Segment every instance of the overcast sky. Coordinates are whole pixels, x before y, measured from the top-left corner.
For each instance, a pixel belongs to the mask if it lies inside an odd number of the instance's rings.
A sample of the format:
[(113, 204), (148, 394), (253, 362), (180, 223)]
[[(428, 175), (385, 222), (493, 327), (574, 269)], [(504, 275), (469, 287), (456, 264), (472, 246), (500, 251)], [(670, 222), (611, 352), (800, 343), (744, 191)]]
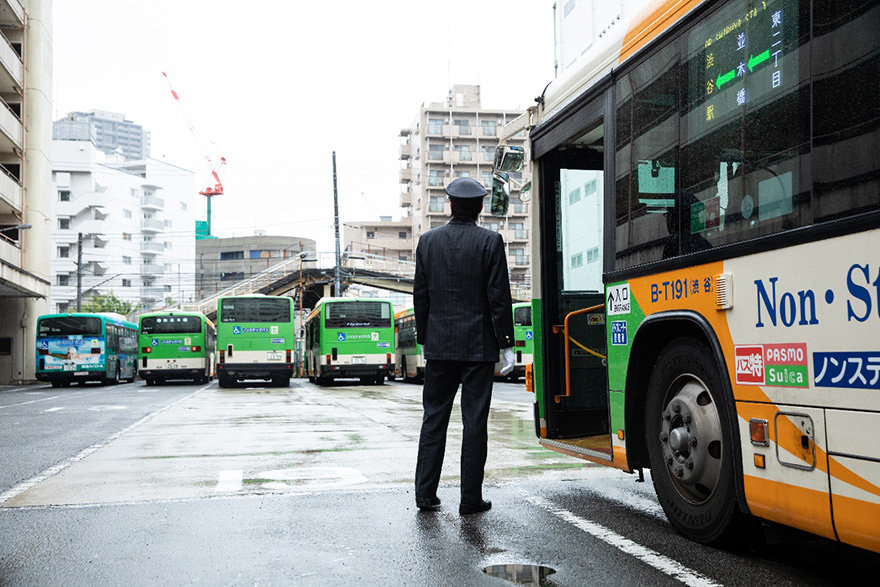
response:
[[(441, 102), (452, 84), (480, 84), (484, 108), (526, 108), (553, 77), (553, 0), (335, 1), (272, 0), (259, 2), (223, 0), (55, 0), (54, 5), (54, 120), (73, 110), (99, 109), (122, 113), (152, 133), (152, 156), (197, 172), (199, 189), (208, 184), (209, 170), (161, 73), (167, 71), (190, 120), (212, 157), (226, 156), (228, 164), (220, 171), (226, 194), (213, 200), (215, 236), (250, 235), (255, 230), (316, 239), (319, 250), (333, 250), (332, 151), (336, 150), (341, 221), (375, 220), (381, 215), (399, 216), (399, 129), (411, 126), (422, 103)], [(205, 199), (194, 192), (193, 205), (203, 212)]]

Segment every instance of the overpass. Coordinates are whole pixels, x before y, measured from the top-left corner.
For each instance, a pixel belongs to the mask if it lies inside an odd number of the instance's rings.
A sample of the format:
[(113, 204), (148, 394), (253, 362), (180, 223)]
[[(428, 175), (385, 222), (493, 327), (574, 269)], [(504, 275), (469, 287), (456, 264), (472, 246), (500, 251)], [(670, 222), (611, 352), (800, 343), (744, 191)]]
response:
[[(222, 297), (237, 295), (258, 294), (295, 297), (302, 291), (302, 308), (313, 308), (320, 298), (338, 294), (333, 289), (335, 274), (335, 252), (307, 252), (305, 259), (297, 256), (282, 261), (244, 280), (195, 303), (182, 305), (183, 309), (201, 312), (213, 320), (216, 316), (217, 300)], [(348, 285), (358, 284), (401, 293), (412, 294), (415, 263), (367, 253), (343, 253), (341, 265), (341, 278), (343, 292)], [(513, 286), (511, 291), (514, 301), (526, 301), (530, 299), (529, 289), (517, 284)]]

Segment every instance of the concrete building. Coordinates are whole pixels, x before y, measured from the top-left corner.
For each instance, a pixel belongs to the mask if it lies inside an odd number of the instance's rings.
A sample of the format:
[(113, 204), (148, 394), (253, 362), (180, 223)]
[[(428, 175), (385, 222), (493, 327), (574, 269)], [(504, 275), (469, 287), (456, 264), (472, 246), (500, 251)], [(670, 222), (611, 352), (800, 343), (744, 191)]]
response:
[(408, 217), (395, 221), (389, 216), (380, 216), (378, 221), (350, 222), (344, 223), (343, 230), (344, 249), (346, 253), (363, 253), (381, 256), (406, 261), (413, 261), (412, 219)]
[(54, 140), (53, 145), (53, 210), (51, 311), (75, 311), (77, 296), (77, 266), (79, 235), (82, 235), (81, 298), (86, 299), (95, 293), (113, 292), (119, 299), (136, 304), (143, 310), (162, 307), (170, 303), (194, 301), (195, 297), (195, 254), (194, 221), (200, 211), (201, 198), (192, 172), (161, 161), (150, 159), (126, 160), (119, 154), (107, 155), (88, 140)]
[(0, 384), (34, 380), (36, 318), (47, 311), (50, 280), (51, 187), (52, 42), (52, 0), (0, 0)]
[(70, 112), (63, 118), (53, 123), (53, 139), (61, 140), (91, 141), (100, 150), (108, 154), (121, 152), (125, 159), (147, 159), (150, 155), (150, 133), (144, 130), (142, 126), (127, 120), (123, 114), (99, 110), (91, 110), (87, 112)]
[(254, 236), (205, 239), (196, 241), (197, 277), (198, 299), (204, 299), (260, 272), (283, 260), (309, 251), (314, 252), (317, 245), (313, 239), (289, 236), (256, 235)]
[[(408, 213), (412, 223), (413, 251), (420, 235), (427, 230), (445, 224), (451, 213), (444, 188), (453, 178), (472, 177), (491, 189), (494, 154), (503, 126), (523, 113), (518, 111), (483, 108), (480, 98), (480, 87), (475, 85), (454, 85), (445, 102), (422, 105), (413, 126), (401, 130), (400, 157), (401, 205)], [(489, 212), (490, 198), (486, 197), (484, 212), (479, 222), (482, 226), (502, 233), (506, 243), (511, 282), (525, 286), (529, 285), (529, 257), (528, 204), (520, 201), (518, 187), (513, 184), (509, 212), (506, 218), (493, 217)], [(527, 147), (523, 133), (507, 143)], [(523, 173), (513, 174), (513, 179), (520, 183), (528, 171), (526, 167)]]

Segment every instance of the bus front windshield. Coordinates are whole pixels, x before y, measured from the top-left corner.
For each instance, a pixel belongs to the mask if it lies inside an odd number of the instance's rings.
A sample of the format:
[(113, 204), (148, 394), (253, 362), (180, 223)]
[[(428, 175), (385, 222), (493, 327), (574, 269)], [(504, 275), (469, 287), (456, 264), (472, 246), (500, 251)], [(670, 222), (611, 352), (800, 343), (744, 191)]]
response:
[(282, 323), (291, 321), (290, 304), (290, 298), (273, 298), (243, 298), (225, 299), (221, 301), (220, 310), (221, 322), (226, 323), (254, 323), (263, 322)]
[(391, 327), (391, 308), (389, 302), (357, 301), (355, 302), (340, 302), (327, 304), (325, 316), (325, 326), (329, 328), (354, 328), (358, 327), (371, 328)]
[(192, 316), (152, 316), (148, 317), (144, 317), (141, 322), (141, 332), (144, 334), (165, 334), (188, 333), (197, 333), (201, 332), (201, 321), (198, 317)]
[(74, 316), (62, 316), (58, 317), (40, 319), (38, 326), (38, 336), (43, 337), (77, 335), (98, 336), (102, 335), (101, 319), (96, 317)]

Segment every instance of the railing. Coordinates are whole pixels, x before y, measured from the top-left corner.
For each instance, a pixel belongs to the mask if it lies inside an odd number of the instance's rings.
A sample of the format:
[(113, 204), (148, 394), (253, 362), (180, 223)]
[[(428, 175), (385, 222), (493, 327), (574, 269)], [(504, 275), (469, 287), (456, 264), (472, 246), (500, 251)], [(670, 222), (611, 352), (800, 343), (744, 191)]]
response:
[(9, 73), (18, 86), (23, 86), (23, 64), (21, 59), (12, 47), (6, 36), (0, 33), (0, 62)]
[(21, 185), (4, 170), (0, 169), (0, 199), (5, 201), (16, 211), (21, 211), (22, 203), (22, 190)]
[(22, 144), (23, 130), (23, 125), (18, 117), (1, 98), (0, 100), (0, 129), (8, 136), (15, 146), (21, 148)]

